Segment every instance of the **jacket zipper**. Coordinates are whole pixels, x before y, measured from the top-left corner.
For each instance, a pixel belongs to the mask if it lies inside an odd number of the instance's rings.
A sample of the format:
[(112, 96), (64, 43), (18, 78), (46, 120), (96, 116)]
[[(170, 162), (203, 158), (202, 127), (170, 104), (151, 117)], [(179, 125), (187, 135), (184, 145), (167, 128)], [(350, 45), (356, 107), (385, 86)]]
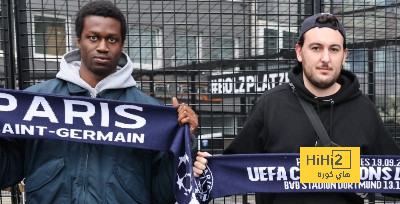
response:
[[(88, 189), (87, 182), (88, 163), (89, 156), (90, 152), (90, 144), (86, 144), (87, 151), (86, 156), (85, 164), (84, 179), (83, 185), (84, 195), (84, 202), (85, 204)], [(95, 94), (90, 93), (90, 97), (93, 98), (97, 98)]]
[(87, 191), (88, 189), (87, 184), (87, 180), (88, 164), (88, 160), (90, 151), (90, 147), (89, 144), (86, 144), (87, 151), (85, 164), (84, 179), (83, 185), (84, 191), (84, 204), (86, 200)]

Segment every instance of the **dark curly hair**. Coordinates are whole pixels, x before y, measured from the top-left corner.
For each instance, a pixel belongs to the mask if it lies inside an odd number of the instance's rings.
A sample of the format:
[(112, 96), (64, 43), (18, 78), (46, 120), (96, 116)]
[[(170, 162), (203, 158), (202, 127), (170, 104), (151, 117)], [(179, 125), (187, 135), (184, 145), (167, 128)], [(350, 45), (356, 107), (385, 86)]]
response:
[(117, 20), (121, 23), (121, 30), (122, 42), (124, 42), (126, 37), (127, 28), (126, 21), (125, 17), (122, 12), (116, 5), (111, 2), (107, 1), (94, 1), (88, 3), (82, 7), (81, 8), (78, 12), (75, 19), (75, 29), (76, 35), (79, 39), (80, 38), (83, 30), (85, 17), (90, 16), (100, 16), (113, 18)]

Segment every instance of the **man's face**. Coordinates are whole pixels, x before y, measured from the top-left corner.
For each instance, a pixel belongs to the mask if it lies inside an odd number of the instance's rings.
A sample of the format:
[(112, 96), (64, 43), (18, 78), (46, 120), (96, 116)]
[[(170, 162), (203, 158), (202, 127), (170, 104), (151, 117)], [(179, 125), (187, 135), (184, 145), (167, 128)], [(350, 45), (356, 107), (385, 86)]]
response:
[(80, 46), (82, 60), (80, 72), (81, 77), (86, 81), (98, 81), (115, 72), (123, 47), (121, 32), (121, 25), (119, 21), (113, 18), (100, 16), (89, 16), (85, 18), (83, 31), (80, 37), (77, 41), (79, 48)]
[(343, 47), (344, 38), (339, 31), (328, 28), (320, 28), (316, 27), (316, 28), (311, 29), (304, 34), (304, 42), (303, 47), (296, 45), (297, 60), (302, 63), (304, 84), (310, 84), (319, 89), (326, 89), (332, 86), (337, 81), (347, 56), (348, 50)]

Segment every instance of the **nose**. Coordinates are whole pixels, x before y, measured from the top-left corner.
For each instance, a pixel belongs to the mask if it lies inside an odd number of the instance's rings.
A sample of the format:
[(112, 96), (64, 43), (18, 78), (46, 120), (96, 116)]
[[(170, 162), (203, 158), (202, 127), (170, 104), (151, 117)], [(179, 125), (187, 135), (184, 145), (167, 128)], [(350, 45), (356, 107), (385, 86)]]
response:
[(104, 40), (100, 40), (97, 47), (97, 51), (100, 52), (108, 52), (109, 50), (107, 43), (107, 41), (103, 39)]
[(323, 50), (321, 58), (321, 61), (324, 62), (328, 63), (330, 60), (329, 50), (328, 49), (324, 49), (326, 50)]

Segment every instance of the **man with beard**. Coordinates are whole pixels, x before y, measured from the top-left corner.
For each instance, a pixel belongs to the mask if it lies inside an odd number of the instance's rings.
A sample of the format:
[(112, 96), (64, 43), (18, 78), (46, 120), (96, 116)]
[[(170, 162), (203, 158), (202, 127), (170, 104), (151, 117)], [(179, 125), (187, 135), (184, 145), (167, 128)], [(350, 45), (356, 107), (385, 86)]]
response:
[[(316, 14), (304, 20), (300, 33), (298, 42), (295, 47), (299, 65), (291, 69), (288, 76), (292, 85), (283, 84), (265, 92), (255, 103), (240, 133), (224, 152), (224, 154), (280, 153), (300, 153), (300, 147), (311, 147), (320, 142), (316, 132), (298, 99), (295, 93), (313, 106), (324, 126), (332, 142), (345, 147), (360, 147), (361, 154), (380, 155), (384, 154), (396, 155), (400, 154), (400, 149), (393, 139), (376, 110), (374, 104), (359, 90), (360, 86), (356, 76), (349, 71), (343, 69), (348, 51), (346, 47), (345, 32), (343, 25), (332, 14)], [(351, 204), (363, 203), (363, 199), (354, 193), (256, 193), (256, 200), (258, 204), (295, 203), (307, 204), (311, 203), (338, 204), (347, 203)], [(193, 168), (197, 177), (202, 173), (207, 162), (206, 156), (212, 156), (205, 152), (199, 152)]]

